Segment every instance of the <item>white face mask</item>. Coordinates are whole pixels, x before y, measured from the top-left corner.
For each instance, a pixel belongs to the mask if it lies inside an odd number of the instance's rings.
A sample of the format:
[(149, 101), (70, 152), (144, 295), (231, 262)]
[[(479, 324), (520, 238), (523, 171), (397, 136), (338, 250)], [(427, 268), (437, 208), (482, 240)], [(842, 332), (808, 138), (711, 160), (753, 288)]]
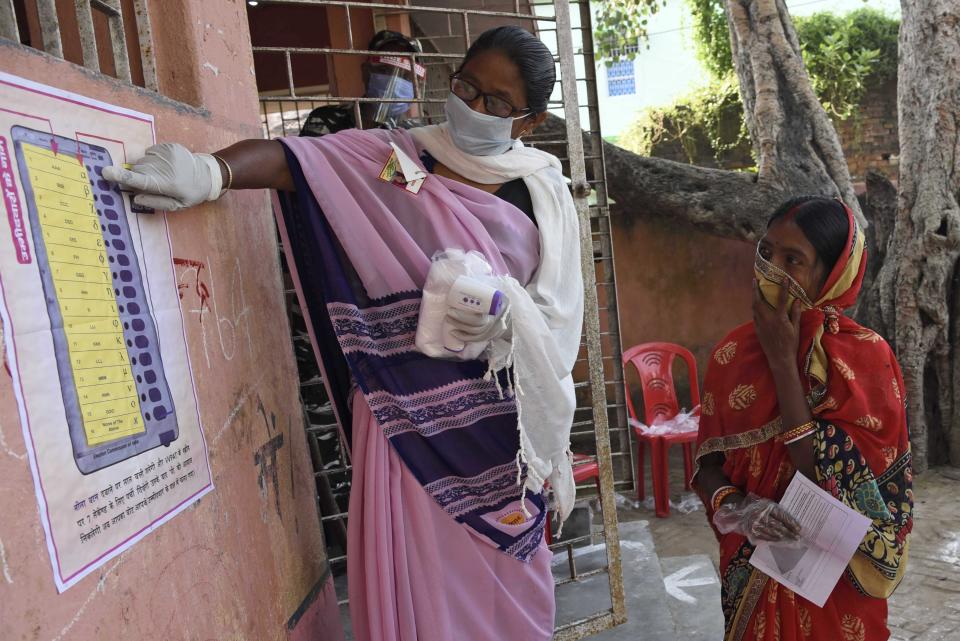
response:
[(499, 155), (509, 150), (515, 142), (512, 136), (513, 121), (526, 117), (513, 118), (503, 118), (480, 113), (470, 108), (466, 103), (451, 92), (448, 97), (445, 107), (449, 133), (455, 145), (462, 151), (468, 154), (478, 156), (488, 156)]

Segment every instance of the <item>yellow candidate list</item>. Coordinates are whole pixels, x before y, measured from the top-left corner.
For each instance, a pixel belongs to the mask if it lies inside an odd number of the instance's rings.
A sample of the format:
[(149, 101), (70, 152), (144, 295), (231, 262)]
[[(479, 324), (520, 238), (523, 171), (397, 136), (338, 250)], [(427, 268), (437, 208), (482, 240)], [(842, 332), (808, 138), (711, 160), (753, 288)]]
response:
[(138, 395), (132, 375), (112, 282), (101, 226), (97, 214), (86, 169), (75, 157), (24, 143), (23, 150), (31, 181), (48, 261), (67, 340), (69, 358), (87, 442), (91, 446), (145, 431)]

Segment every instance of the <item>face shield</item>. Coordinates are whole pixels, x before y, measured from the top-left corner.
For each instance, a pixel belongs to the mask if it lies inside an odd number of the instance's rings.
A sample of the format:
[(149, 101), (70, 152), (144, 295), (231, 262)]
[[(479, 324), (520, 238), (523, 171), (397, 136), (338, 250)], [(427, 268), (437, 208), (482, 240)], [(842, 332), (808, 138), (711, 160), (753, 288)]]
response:
[(424, 82), (426, 73), (424, 67), (418, 64), (412, 66), (410, 58), (402, 56), (384, 55), (371, 57), (369, 61), (369, 73), (365, 97), (385, 99), (391, 101), (378, 103), (372, 119), (379, 124), (394, 122), (402, 117), (410, 108), (410, 102), (415, 96), (414, 82)]

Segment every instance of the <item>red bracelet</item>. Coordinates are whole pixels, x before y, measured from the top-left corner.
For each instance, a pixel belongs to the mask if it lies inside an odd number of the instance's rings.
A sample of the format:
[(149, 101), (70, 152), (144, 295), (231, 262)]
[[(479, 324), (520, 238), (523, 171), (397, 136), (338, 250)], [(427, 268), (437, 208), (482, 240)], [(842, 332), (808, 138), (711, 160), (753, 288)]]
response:
[(716, 512), (720, 509), (722, 501), (732, 495), (741, 493), (737, 487), (730, 485), (722, 486), (715, 491), (711, 499), (711, 505), (714, 512)]

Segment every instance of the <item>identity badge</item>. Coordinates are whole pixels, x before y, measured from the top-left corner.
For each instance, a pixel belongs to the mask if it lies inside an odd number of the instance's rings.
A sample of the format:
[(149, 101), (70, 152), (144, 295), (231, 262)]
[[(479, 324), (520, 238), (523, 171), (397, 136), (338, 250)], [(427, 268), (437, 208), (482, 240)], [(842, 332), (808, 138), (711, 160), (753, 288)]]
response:
[(378, 177), (383, 181), (388, 182), (413, 194), (418, 194), (422, 186), (427, 174), (395, 144), (391, 143), (392, 151)]

